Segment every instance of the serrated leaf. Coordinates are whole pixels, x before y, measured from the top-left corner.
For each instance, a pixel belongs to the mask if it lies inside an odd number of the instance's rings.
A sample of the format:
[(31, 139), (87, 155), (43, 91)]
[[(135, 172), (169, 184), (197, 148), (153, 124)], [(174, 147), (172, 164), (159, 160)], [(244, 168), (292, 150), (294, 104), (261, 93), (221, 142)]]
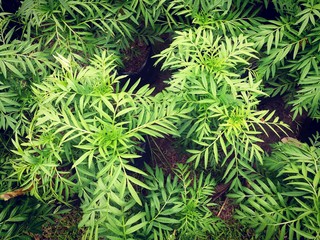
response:
[(150, 191), (150, 187), (146, 185), (146, 184), (139, 180), (131, 176), (127, 176), (127, 179), (131, 182), (146, 189), (149, 189)]
[(126, 234), (131, 234), (146, 226), (146, 225), (149, 223), (145, 221), (145, 222), (140, 223), (131, 227), (126, 230)]
[(142, 206), (142, 203), (137, 193), (130, 182), (131, 181), (127, 181), (127, 187), (131, 195), (136, 202), (141, 206)]
[(146, 214), (145, 212), (141, 212), (137, 213), (126, 221), (125, 225), (128, 226), (129, 226), (135, 223), (143, 218)]
[(163, 217), (157, 217), (155, 220), (158, 222), (162, 223), (171, 224), (176, 224), (180, 222), (179, 220), (171, 218)]
[(25, 78), (24, 77), (22, 74), (15, 66), (8, 62), (5, 62), (5, 64), (7, 67), (8, 68), (14, 73), (21, 78)]
[[(124, 165), (125, 169), (126, 169), (132, 172), (140, 174), (144, 176), (148, 176), (147, 173), (146, 173), (143, 171), (133, 166), (126, 164)], [(135, 156), (137, 156), (136, 154)], [(121, 157), (123, 157), (122, 155)]]

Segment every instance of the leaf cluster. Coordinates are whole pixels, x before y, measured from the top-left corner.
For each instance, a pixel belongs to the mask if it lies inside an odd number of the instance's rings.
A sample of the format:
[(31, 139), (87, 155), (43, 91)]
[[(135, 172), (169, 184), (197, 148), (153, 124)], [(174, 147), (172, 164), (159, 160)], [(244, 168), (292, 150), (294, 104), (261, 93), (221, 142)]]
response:
[(228, 195), (234, 198), (240, 204), (240, 208), (237, 212), (236, 216), (241, 222), (254, 228), (257, 234), (263, 236), (267, 239), (273, 239), (277, 236), (278, 239), (318, 239), (320, 235), (319, 222), (319, 201), (320, 197), (319, 184), (320, 175), (319, 170), (319, 146), (317, 143), (319, 136), (318, 134), (310, 146), (306, 144), (290, 140), (286, 143), (280, 143), (274, 146), (274, 150), (271, 155), (265, 158), (265, 168), (268, 173), (262, 173), (263, 177), (259, 177), (255, 180), (249, 182), (250, 187), (243, 189), (243, 191)]
[(15, 199), (9, 202), (0, 202), (0, 235), (1, 239), (7, 240), (12, 239), (32, 239), (30, 235), (31, 234), (41, 233), (41, 227), (43, 223), (48, 222), (53, 222), (52, 218), (52, 211), (57, 216), (65, 211), (58, 208), (55, 209), (53, 205), (42, 203), (37, 200), (33, 198), (25, 198), (21, 199)]
[(157, 167), (153, 170), (149, 167), (147, 167), (148, 176), (146, 181), (151, 188), (146, 195), (144, 208), (146, 213), (145, 220), (147, 223), (145, 227), (140, 230), (141, 238), (146, 239), (207, 239), (207, 236), (212, 236), (218, 233), (224, 226), (222, 220), (212, 214), (212, 204), (210, 199), (216, 184), (212, 176), (209, 174), (202, 173), (198, 175), (193, 171), (191, 171), (188, 165), (179, 164), (175, 170), (174, 176), (169, 175), (165, 177), (161, 169)]
[[(96, 238), (106, 231), (113, 236), (128, 236), (145, 225), (145, 221), (139, 225), (133, 224), (146, 215), (131, 212), (134, 205), (143, 205), (138, 189), (151, 189), (140, 178), (148, 174), (132, 165), (134, 161), (138, 161), (140, 157), (138, 153), (142, 151), (141, 145), (145, 140), (145, 135), (156, 137), (162, 137), (167, 134), (178, 135), (174, 122), (185, 116), (187, 110), (175, 108), (175, 101), (152, 96), (153, 89), (146, 86), (136, 90), (139, 82), (130, 87), (128, 82), (122, 89), (119, 85), (120, 77), (116, 74), (114, 57), (103, 52), (100, 56), (96, 55), (89, 66), (82, 68), (71, 58), (65, 58), (60, 55), (56, 59), (62, 66), (40, 83), (33, 86), (35, 101), (33, 116), (26, 138), (17, 136), (14, 142), (15, 148), (15, 157), (10, 160), (15, 173), (10, 176), (22, 185), (26, 189), (31, 189), (29, 193), (42, 200), (49, 201), (55, 199), (68, 204), (71, 198), (77, 196), (81, 199), (84, 215), (80, 225), (88, 228), (88, 239)], [(130, 217), (127, 222), (123, 224), (124, 218)], [(102, 225), (105, 230), (99, 232)]]
[(202, 162), (205, 167), (228, 166), (223, 177), (227, 182), (233, 181), (232, 186), (241, 186), (239, 177), (248, 177), (246, 171), (252, 171), (253, 164), (256, 160), (263, 161), (263, 151), (259, 145), (259, 133), (267, 134), (267, 130), (277, 133), (279, 130), (285, 132), (286, 125), (278, 121), (273, 112), (258, 110), (259, 98), (265, 94), (261, 88), (261, 82), (255, 78), (255, 72), (251, 66), (250, 61), (257, 58), (257, 54), (253, 47), (254, 45), (250, 40), (241, 34), (234, 37), (222, 36), (210, 29), (189, 29), (178, 33), (171, 45), (159, 54), (159, 62), (163, 61), (162, 68), (173, 70), (174, 72), (169, 82), (168, 92), (174, 92), (180, 107), (191, 109), (187, 117), (179, 123), (179, 130), (183, 143), (188, 147), (191, 154), (189, 161), (194, 162), (196, 167)]
[[(255, 41), (256, 46), (262, 56), (257, 69), (259, 78), (263, 78), (267, 87), (267, 92), (273, 96), (286, 94), (290, 96), (291, 101), (288, 102), (293, 106), (294, 117), (306, 111), (312, 118), (317, 118), (319, 114), (319, 97), (313, 91), (317, 89), (319, 82), (314, 80), (314, 76), (319, 75), (319, 38), (317, 32), (319, 31), (320, 5), (318, 1), (293, 1), (289, 0), (284, 2), (274, 1), (275, 10), (279, 12), (280, 16), (275, 19), (267, 21), (254, 28), (252, 37)], [(306, 92), (310, 93), (310, 97), (306, 98), (302, 95)]]
[(117, 0), (118, 1), (102, 0), (79, 1), (63, 0), (56, 1), (50, 0), (26, 0), (21, 2), (21, 6), (13, 13), (4, 12), (0, 14), (1, 23), (0, 28), (0, 41), (2, 45), (0, 49), (0, 69), (4, 78), (19, 76), (22, 80), (31, 77), (49, 75), (57, 62), (52, 58), (52, 54), (71, 55), (84, 65), (89, 65), (88, 61), (93, 55), (105, 50), (112, 51), (117, 55), (121, 55), (121, 49), (128, 48), (132, 42), (137, 39), (142, 40), (149, 44), (161, 40), (160, 36), (167, 32), (171, 32), (174, 27), (178, 27), (179, 23), (174, 18), (174, 11), (169, 10), (167, 1), (150, 1), (140, 0), (130, 2)]
[[(222, 180), (230, 186), (232, 196), (240, 206), (235, 217), (243, 224), (255, 229), (257, 237), (264, 236), (268, 239), (319, 239), (319, 135), (310, 146), (296, 141), (278, 144), (271, 155), (266, 157), (260, 145), (262, 134), (286, 132), (288, 127), (279, 120), (275, 113), (257, 109), (262, 97), (286, 95), (295, 117), (305, 111), (313, 118), (319, 118), (319, 28), (320, 6), (317, 0), (282, 1), (198, 0), (135, 0), (131, 1), (109, 0), (72, 1), (68, 0), (25, 0), (15, 13), (0, 13), (0, 148), (0, 192), (4, 193), (19, 188), (46, 203), (58, 201), (70, 206), (74, 198), (80, 199), (83, 215), (79, 227), (86, 229), (83, 239), (205, 239), (217, 236), (225, 227), (220, 219), (213, 215), (212, 195), (217, 181), (205, 171), (223, 171)], [(163, 92), (155, 94), (149, 86), (140, 87), (139, 82), (122, 84), (119, 73), (121, 50), (137, 39), (150, 43), (157, 42), (162, 34), (174, 31), (173, 42), (156, 57), (163, 70), (172, 70), (172, 76), (167, 82), (169, 86)], [(0, 236), (17, 239), (26, 231), (38, 231), (43, 220), (50, 221), (48, 217), (55, 209), (30, 197), (0, 202)], [(168, 135), (176, 137), (189, 152), (189, 161), (196, 169), (191, 171), (187, 164), (177, 166), (172, 175), (166, 176), (159, 167), (139, 168), (137, 163), (141, 158), (147, 136), (162, 137)], [(261, 17), (260, 9), (273, 7), (279, 15), (270, 20)], [(25, 226), (30, 221), (35, 225)]]

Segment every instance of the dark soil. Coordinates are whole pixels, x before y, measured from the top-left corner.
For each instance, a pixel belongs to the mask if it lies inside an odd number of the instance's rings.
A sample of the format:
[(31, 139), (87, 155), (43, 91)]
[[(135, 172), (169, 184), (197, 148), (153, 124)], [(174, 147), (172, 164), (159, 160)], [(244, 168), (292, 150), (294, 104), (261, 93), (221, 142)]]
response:
[(186, 163), (186, 162), (188, 158), (188, 154), (181, 149), (176, 143), (175, 139), (174, 139), (170, 136), (168, 136), (164, 138), (149, 138), (149, 142), (151, 150), (152, 162), (153, 165), (157, 165), (163, 170), (166, 175), (174, 173), (173, 172), (172, 170), (176, 168), (177, 164), (182, 163)]
[(286, 137), (291, 137), (297, 139), (299, 139), (301, 127), (304, 122), (307, 118), (307, 115), (305, 114), (297, 116), (296, 119), (293, 119), (293, 115), (289, 106), (286, 105), (282, 97), (276, 97), (272, 98), (267, 98), (262, 100), (259, 106), (259, 110), (264, 110), (275, 111), (274, 117), (279, 117), (279, 120), (287, 124), (291, 130), (284, 128), (285, 132), (281, 131), (281, 130), (276, 128), (277, 132), (276, 134), (272, 129), (267, 129), (267, 134), (262, 134), (258, 137), (265, 142), (259, 144), (263, 150), (270, 154), (271, 150), (271, 144), (278, 142), (282, 139)]
[(310, 143), (310, 137), (318, 132), (319, 134), (320, 132), (320, 121), (318, 120), (319, 121), (310, 118), (306, 118), (302, 125), (301, 126), (299, 133), (299, 135), (298, 139), (302, 142), (306, 143)]
[(127, 74), (138, 73), (144, 66), (149, 57), (151, 49), (150, 45), (148, 45), (141, 41), (137, 40), (132, 43), (128, 49), (124, 49), (122, 52), (123, 56), (122, 61), (124, 66), (122, 70), (124, 74)]
[(21, 5), (21, 1), (19, 0), (12, 0), (8, 1), (4, 0), (3, 2), (2, 0), (2, 7), (4, 12), (7, 12), (14, 13), (18, 10)]
[(84, 232), (83, 229), (78, 229), (78, 224), (81, 219), (82, 215), (80, 209), (72, 209), (69, 213), (63, 214), (60, 218), (56, 219), (55, 220), (55, 224), (46, 224), (42, 226), (42, 230), (43, 230), (42, 234), (31, 234), (31, 236), (35, 240), (80, 240)]

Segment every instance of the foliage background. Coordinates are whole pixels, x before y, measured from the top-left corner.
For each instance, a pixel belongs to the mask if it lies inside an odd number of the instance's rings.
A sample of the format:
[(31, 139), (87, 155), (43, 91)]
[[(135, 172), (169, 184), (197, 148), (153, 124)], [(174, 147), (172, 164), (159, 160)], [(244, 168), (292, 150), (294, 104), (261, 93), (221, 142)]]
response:
[[(223, 0), (119, 1), (24, 0), (16, 11), (10, 12), (4, 1), (0, 1), (0, 88), (0, 178), (0, 236), (4, 239), (25, 239), (41, 231), (41, 225), (69, 211), (75, 203), (80, 206), (82, 218), (79, 223), (83, 239), (201, 239), (231, 237), (230, 225), (214, 214), (215, 209), (223, 207), (211, 200), (221, 183), (227, 186), (227, 197), (239, 206), (234, 216), (241, 228), (253, 229), (255, 238), (270, 239), (320, 239), (319, 134), (315, 134), (307, 143), (288, 137), (273, 145), (271, 153), (266, 153), (262, 142), (272, 134), (285, 135), (290, 133), (290, 127), (279, 120), (276, 112), (261, 109), (261, 102), (280, 96), (291, 110), (292, 120), (303, 117), (319, 120), (319, 80), (320, 42), (319, 33), (320, 4), (319, 0), (279, 1)], [(151, 45), (161, 41), (165, 33), (172, 38), (170, 45), (154, 56), (158, 65), (172, 73), (163, 92), (156, 92), (148, 85), (140, 87), (138, 82), (124, 83), (121, 74), (123, 52), (136, 38)], [(179, 147), (187, 152), (188, 162), (174, 166), (170, 173), (165, 172), (154, 162), (150, 165), (139, 164), (147, 139), (162, 138), (171, 135)]]

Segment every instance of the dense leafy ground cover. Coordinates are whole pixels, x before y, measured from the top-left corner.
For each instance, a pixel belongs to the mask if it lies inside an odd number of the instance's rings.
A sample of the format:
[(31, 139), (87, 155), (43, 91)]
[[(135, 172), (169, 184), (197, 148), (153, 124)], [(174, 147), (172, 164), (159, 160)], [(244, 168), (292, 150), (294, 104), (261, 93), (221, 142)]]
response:
[[(251, 0), (199, 0), (147, 1), (93, 0), (85, 1), (57, 0), (29, 0), (9, 2), (2, 0), (0, 6), (0, 132), (0, 239), (20, 239), (37, 238), (43, 229), (51, 239), (145, 239), (320, 239), (320, 162), (319, 133), (305, 134), (301, 132), (305, 121), (316, 124), (319, 117), (320, 82), (319, 73), (320, 49), (320, 2), (316, 0), (255, 1)], [(133, 43), (140, 42), (157, 46), (165, 37), (169, 39), (162, 49), (154, 52), (153, 58), (157, 67), (170, 73), (160, 88), (154, 83), (156, 90), (151, 86), (128, 81), (121, 74), (126, 53), (132, 50)], [(71, 230), (61, 227), (55, 234), (48, 223), (55, 223), (60, 218)], [(270, 104), (270, 99), (281, 99), (283, 108), (278, 112), (275, 105)], [(222, 213), (227, 204), (231, 210), (227, 220)], [(170, 140), (177, 150), (163, 149)], [(144, 164), (141, 155), (152, 160)], [(68, 220), (70, 211), (78, 217)], [(169, 162), (166, 152), (172, 155)]]

